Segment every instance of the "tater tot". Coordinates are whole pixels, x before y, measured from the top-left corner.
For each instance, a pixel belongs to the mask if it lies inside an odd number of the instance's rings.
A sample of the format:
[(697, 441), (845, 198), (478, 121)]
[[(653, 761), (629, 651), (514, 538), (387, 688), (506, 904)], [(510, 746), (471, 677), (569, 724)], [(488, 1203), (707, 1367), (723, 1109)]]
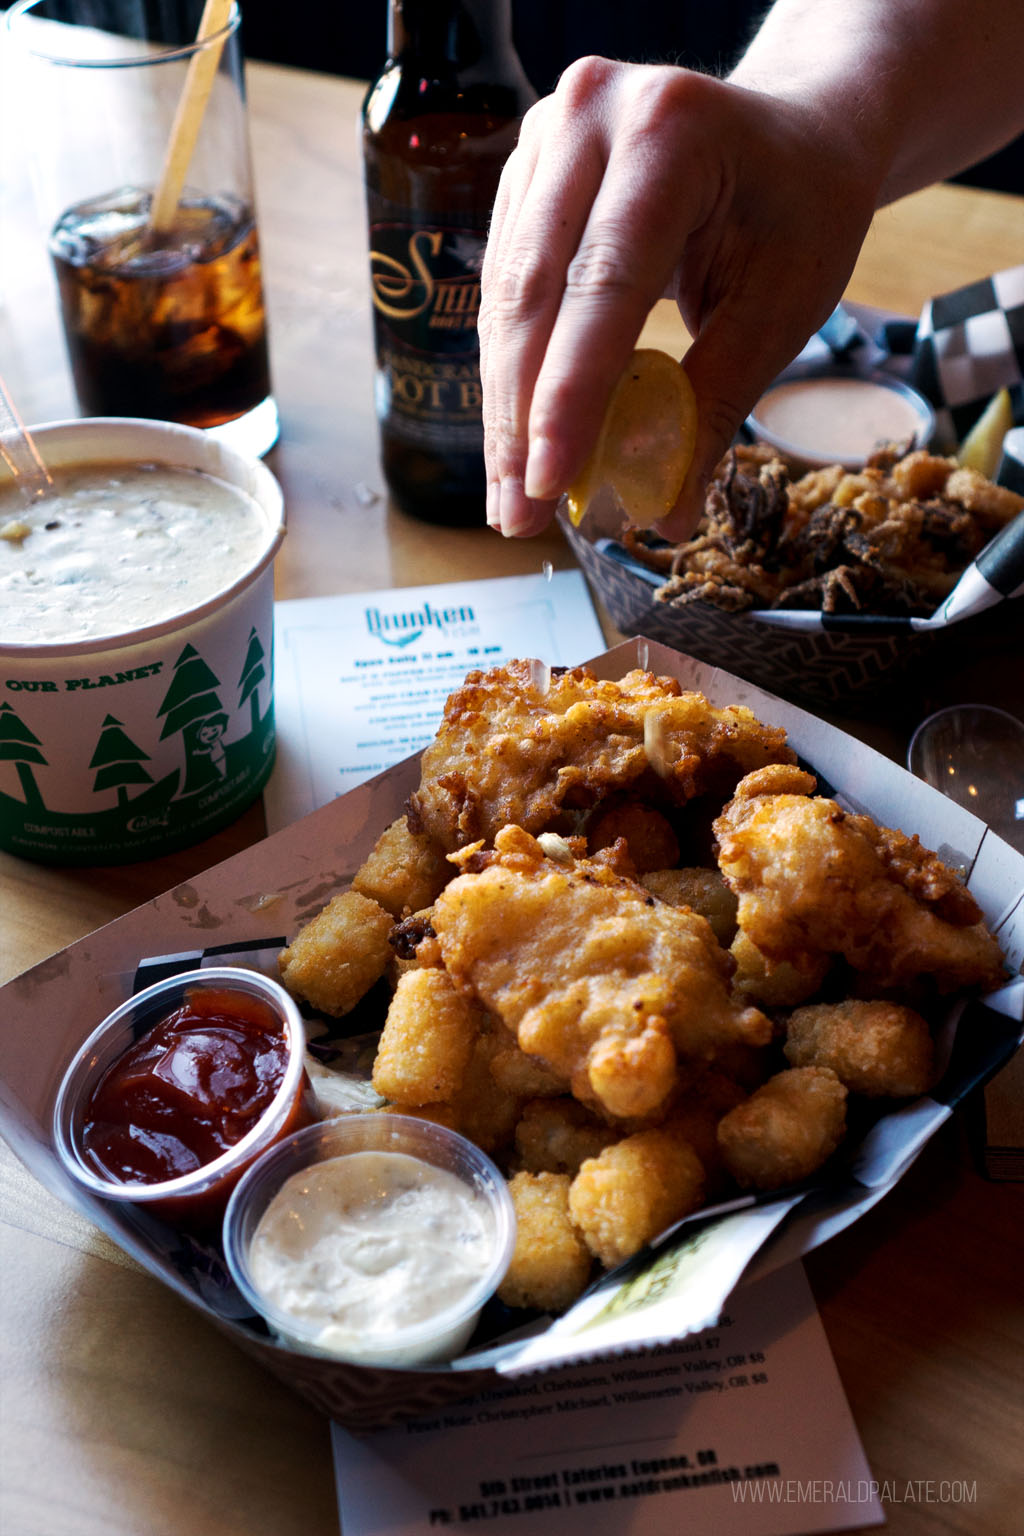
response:
[(912, 1008), (886, 1001), (850, 1001), (806, 1006), (795, 1010), (789, 1017), (784, 1053), (794, 1067), (817, 1065), (831, 1068), (850, 1091), (870, 1096), (912, 1097), (925, 1093), (932, 1084), (934, 1048), (927, 1021)]
[(412, 1106), (452, 1101), (460, 1088), (467, 1069), (479, 1029), (479, 1014), (455, 988), (446, 972), (433, 968), (411, 970), (399, 978), (380, 1038), (372, 1075), (373, 1088), (387, 1099)]
[(840, 1143), (844, 1133), (847, 1090), (830, 1068), (810, 1066), (786, 1069), (772, 1077), (718, 1123), (717, 1140), (726, 1168), (741, 1186), (770, 1190), (805, 1179), (819, 1169)]
[(573, 1222), (569, 1207), (569, 1177), (564, 1174), (519, 1172), (510, 1180), (509, 1188), (516, 1214), (517, 1228), (515, 1247), (509, 1268), (498, 1290), (499, 1298), (509, 1306), (561, 1312), (571, 1305), (585, 1288), (593, 1265), (590, 1251)]
[(281, 978), (288, 991), (325, 1013), (339, 1017), (350, 1011), (386, 970), (392, 954), (388, 939), (393, 923), (391, 916), (375, 901), (353, 890), (334, 897), (277, 957)]
[(656, 808), (627, 800), (596, 811), (588, 828), (587, 843), (591, 854), (613, 846), (620, 837), (626, 841), (632, 862), (639, 874), (674, 865), (679, 856), (678, 842), (668, 819)]
[(756, 1004), (771, 1007), (792, 1007), (804, 1002), (819, 990), (831, 965), (831, 957), (823, 954), (806, 954), (775, 962), (770, 961), (741, 930), (735, 936), (729, 949), (736, 964), (732, 985), (734, 992)]
[(390, 824), (353, 878), (352, 888), (376, 901), (396, 919), (430, 906), (454, 872), (442, 849), (424, 834), (414, 833), (409, 829), (406, 818), (402, 816)]
[(698, 1207), (704, 1198), (705, 1173), (697, 1153), (686, 1140), (660, 1127), (629, 1135), (583, 1163), (569, 1190), (570, 1211), (591, 1252), (609, 1269), (633, 1254), (660, 1232)]
[(559, 1172), (575, 1176), (584, 1160), (596, 1156), (608, 1145), (619, 1138), (620, 1132), (598, 1119), (575, 1099), (563, 1097), (536, 1099), (525, 1104), (515, 1131), (516, 1152), (525, 1170), (531, 1172)]
[(705, 917), (723, 948), (731, 944), (736, 932), (738, 900), (718, 870), (704, 867), (657, 868), (643, 875), (641, 883), (660, 900), (673, 907), (687, 907)]

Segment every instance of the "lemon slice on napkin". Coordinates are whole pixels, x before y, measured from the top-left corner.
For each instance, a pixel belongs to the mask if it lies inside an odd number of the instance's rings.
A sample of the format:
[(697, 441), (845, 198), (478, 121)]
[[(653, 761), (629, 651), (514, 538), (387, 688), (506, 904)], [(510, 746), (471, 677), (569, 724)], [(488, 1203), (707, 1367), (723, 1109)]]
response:
[(568, 491), (568, 513), (574, 526), (578, 526), (589, 504), (604, 485), (610, 486), (630, 523), (647, 527), (670, 512), (679, 495), (694, 452), (697, 421), (696, 397), (684, 368), (667, 353), (654, 349), (637, 349), (613, 390), (595, 449)]

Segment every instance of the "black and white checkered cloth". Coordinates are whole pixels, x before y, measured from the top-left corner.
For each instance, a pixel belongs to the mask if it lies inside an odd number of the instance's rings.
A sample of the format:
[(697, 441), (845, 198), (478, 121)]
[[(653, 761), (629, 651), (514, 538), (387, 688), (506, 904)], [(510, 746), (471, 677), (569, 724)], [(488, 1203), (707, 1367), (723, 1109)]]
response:
[(1024, 420), (1024, 264), (985, 278), (930, 300), (922, 311), (915, 338), (911, 380), (936, 408), (938, 446), (949, 450), (964, 438), (992, 397), (1002, 387), (1010, 388), (1016, 421)]

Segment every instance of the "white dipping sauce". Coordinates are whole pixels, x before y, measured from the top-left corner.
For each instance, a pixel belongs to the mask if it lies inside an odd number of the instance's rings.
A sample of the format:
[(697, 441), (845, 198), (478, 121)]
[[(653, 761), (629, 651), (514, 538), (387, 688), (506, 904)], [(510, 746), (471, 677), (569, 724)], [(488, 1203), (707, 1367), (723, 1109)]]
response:
[(28, 505), (12, 485), (0, 490), (0, 644), (71, 643), (145, 628), (185, 614), (229, 587), (255, 564), (268, 545), (269, 524), (255, 501), (238, 488), (204, 473), (160, 464), (86, 464), (53, 471), (53, 492)]
[(327, 1159), (291, 1176), (271, 1200), (252, 1237), (248, 1258), (252, 1283), (277, 1312), (295, 1320), (318, 1347), (363, 1358), (400, 1342), (401, 1332), (427, 1322), (467, 1299), (491, 1266), (496, 1240), (494, 1220), (487, 1200), (456, 1175), (406, 1154), (387, 1151), (363, 1151)]
[(813, 453), (816, 458), (861, 462), (882, 442), (903, 442), (915, 436), (922, 428), (922, 419), (910, 401), (897, 390), (867, 379), (825, 377), (792, 381), (775, 386), (762, 397), (753, 414), (755, 421), (775, 440)]

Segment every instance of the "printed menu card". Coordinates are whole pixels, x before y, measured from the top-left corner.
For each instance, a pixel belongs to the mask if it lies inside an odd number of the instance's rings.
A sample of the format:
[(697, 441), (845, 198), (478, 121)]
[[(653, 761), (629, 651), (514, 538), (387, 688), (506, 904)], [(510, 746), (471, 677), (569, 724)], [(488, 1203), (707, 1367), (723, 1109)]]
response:
[(470, 670), (495, 666), (517, 657), (542, 659), (552, 665), (575, 665), (603, 651), (605, 642), (581, 571), (566, 571), (278, 602), (275, 607), (275, 708), (278, 741), (276, 765), (264, 796), (269, 832), (277, 831), (427, 745), (437, 730), (445, 699)]
[(409, 1536), (432, 1529), (460, 1532), (472, 1527), (496, 1536), (611, 1536), (636, 1529), (646, 1536), (773, 1536), (844, 1530), (885, 1523), (882, 1509), (803, 1269), (793, 1263), (737, 1289), (717, 1325), (670, 1345), (515, 1377), (471, 1399), (363, 1437), (332, 1425), (342, 1536)]

